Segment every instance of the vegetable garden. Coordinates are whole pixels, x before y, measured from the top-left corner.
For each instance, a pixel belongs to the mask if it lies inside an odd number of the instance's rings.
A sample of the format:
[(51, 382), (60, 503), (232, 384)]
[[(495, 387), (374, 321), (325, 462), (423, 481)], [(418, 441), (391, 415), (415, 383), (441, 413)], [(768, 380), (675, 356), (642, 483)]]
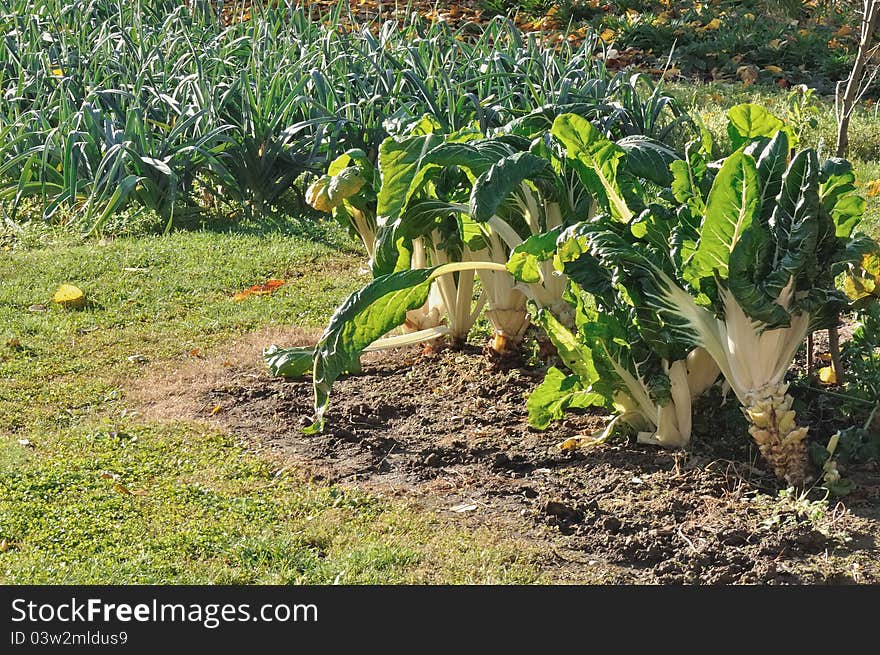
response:
[[(438, 20), (413, 5), (398, 18), (361, 24), (348, 4), (145, 2), (0, 0), (0, 193), (7, 257), (5, 387), (9, 400), (31, 383), (22, 371), (40, 358), (25, 342), (67, 330), (89, 343), (91, 330), (123, 329), (130, 319), (102, 314), (117, 301), (97, 299), (72, 275), (57, 280), (60, 298), (40, 322), (19, 319), (23, 260), (60, 237), (92, 248), (121, 239), (174, 239), (191, 232), (256, 234), (256, 249), (294, 234), (316, 253), (311, 264), (281, 263), (225, 292), (222, 312), (254, 312), (229, 321), (211, 318), (199, 329), (218, 336), (207, 357), (197, 345), (184, 358), (131, 354), (111, 384), (121, 394), (89, 420), (205, 423), (245, 441), (239, 458), (270, 457), (320, 485), (419, 504), (419, 512), (446, 512), (456, 529), (525, 533), (526, 547), (557, 553), (555, 581), (748, 582), (876, 581), (880, 450), (879, 259), (876, 198), (880, 192), (880, 130), (869, 86), (853, 118), (852, 162), (829, 151), (830, 103), (807, 85), (744, 97), (722, 86), (715, 111), (701, 111), (673, 58), (632, 68), (610, 56), (611, 37), (590, 22), (569, 39), (499, 16), (482, 23)], [(43, 552), (38, 531), (15, 517), (31, 491), (13, 474), (0, 505), (0, 559)], [(283, 294), (327, 294), (318, 316), (272, 310)], [(16, 420), (11, 410), (0, 428), (22, 442), (44, 419)], [(192, 254), (218, 275), (235, 254), (212, 254), (210, 246)], [(324, 293), (294, 279), (327, 275)], [(185, 324), (190, 299), (165, 320)], [(138, 318), (133, 344), (144, 338), (147, 314)], [(136, 276), (157, 265), (136, 263), (122, 269)], [(0, 461), (0, 471), (18, 470), (18, 455)], [(72, 323), (53, 328), (55, 314)], [(37, 453), (23, 466), (40, 468)], [(493, 570), (485, 580), (509, 579)]]

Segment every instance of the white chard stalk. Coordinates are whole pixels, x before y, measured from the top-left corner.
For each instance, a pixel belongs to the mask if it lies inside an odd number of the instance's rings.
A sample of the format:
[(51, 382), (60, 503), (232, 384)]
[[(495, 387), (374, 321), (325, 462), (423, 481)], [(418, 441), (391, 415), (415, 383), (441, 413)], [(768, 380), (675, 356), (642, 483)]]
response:
[[(808, 330), (810, 315), (803, 313), (792, 314), (789, 327), (762, 331), (763, 325), (750, 319), (728, 291), (723, 294), (725, 320), (719, 324), (721, 352), (712, 354), (721, 367), (727, 381), (742, 404), (744, 413), (751, 424), (749, 431), (766, 461), (770, 464), (777, 476), (794, 485), (802, 485), (812, 479), (805, 439), (809, 428), (796, 426), (795, 411), (791, 409), (793, 400), (783, 379)], [(791, 306), (793, 280), (783, 290), (776, 302), (787, 309)]]

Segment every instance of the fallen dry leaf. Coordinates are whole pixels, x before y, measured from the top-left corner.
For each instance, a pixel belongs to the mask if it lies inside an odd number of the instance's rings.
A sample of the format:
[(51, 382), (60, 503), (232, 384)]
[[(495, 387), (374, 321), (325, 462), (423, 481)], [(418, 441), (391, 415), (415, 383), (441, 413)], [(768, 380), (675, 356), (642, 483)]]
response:
[(837, 377), (835, 372), (832, 366), (826, 366), (819, 369), (818, 374), (819, 380), (822, 384), (829, 385), (833, 385), (837, 383)]
[(274, 279), (270, 279), (261, 285), (254, 285), (244, 290), (235, 293), (233, 297), (233, 301), (241, 301), (251, 295), (263, 295), (270, 294), (280, 287), (286, 284), (286, 280)]
[(82, 307), (85, 303), (85, 293), (79, 288), (70, 284), (61, 284), (53, 296), (53, 302), (65, 308), (77, 308)]
[(475, 504), (468, 503), (464, 503), (450, 507), (450, 511), (454, 512), (459, 513), (467, 512), (476, 510), (479, 507)]
[(736, 72), (743, 84), (743, 86), (749, 86), (758, 80), (758, 70), (756, 66), (750, 65), (744, 65), (737, 68)]
[(121, 483), (117, 482), (113, 486), (114, 491), (121, 494), (126, 495), (132, 495), (131, 491)]
[(571, 451), (578, 450), (581, 445), (582, 439), (577, 437), (572, 437), (565, 440), (559, 444), (559, 449), (563, 451)]

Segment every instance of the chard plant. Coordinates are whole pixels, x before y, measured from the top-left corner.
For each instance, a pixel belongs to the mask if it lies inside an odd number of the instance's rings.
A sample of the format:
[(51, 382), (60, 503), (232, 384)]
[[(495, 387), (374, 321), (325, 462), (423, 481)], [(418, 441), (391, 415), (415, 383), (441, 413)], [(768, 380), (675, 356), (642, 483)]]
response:
[(658, 353), (675, 346), (704, 349), (713, 359), (744, 408), (752, 438), (778, 477), (796, 485), (812, 479), (806, 446), (807, 426), (798, 426), (785, 376), (807, 332), (833, 324), (846, 299), (834, 286), (834, 276), (869, 248), (869, 240), (851, 236), (863, 206), (855, 199), (850, 167), (844, 160), (832, 159), (820, 163), (816, 151), (807, 149), (790, 156), (789, 137), (769, 115), (748, 105), (731, 109), (730, 132), (738, 149), (718, 165), (707, 161), (706, 153), (692, 147), (685, 162), (673, 166), (673, 193), (678, 205), (668, 239), (658, 227), (668, 220), (668, 212), (650, 207), (642, 238), (632, 240), (605, 226), (588, 232), (588, 251), (610, 272), (633, 310), (639, 334)]
[[(354, 359), (366, 348), (379, 346), (360, 337), (354, 345), (354, 330), (374, 340), (401, 326), (407, 334), (382, 340), (383, 344), (406, 345), (445, 336), (454, 345), (463, 343), (483, 308), (494, 330), (492, 349), (501, 353), (517, 349), (529, 324), (528, 300), (554, 314), (566, 329), (575, 326), (575, 309), (563, 298), (569, 278), (552, 261), (558, 235), (580, 217), (605, 212), (622, 225), (632, 221), (636, 213), (630, 207), (645, 185), (656, 185), (669, 177), (668, 164), (678, 156), (663, 145), (648, 138), (611, 141), (583, 117), (576, 114), (557, 115), (550, 132), (540, 130), (541, 121), (546, 121), (549, 109), (487, 138), (472, 127), (443, 137), (435, 121), (426, 116), (408, 129), (408, 134), (386, 139), (379, 149), (378, 163), (381, 185), (376, 196), (377, 232), (371, 260), (375, 280), (339, 308), (315, 352), (313, 370), (316, 392), (316, 430), (322, 423), (331, 385), (341, 372), (355, 370)], [(275, 350), (268, 354), (273, 370), (290, 373), (283, 351)], [(333, 178), (328, 176), (315, 191), (314, 198), (331, 201)], [(482, 288), (474, 304), (476, 275)], [(408, 282), (413, 293), (400, 300)], [(290, 352), (291, 361), (305, 354), (297, 350)]]
[(645, 340), (639, 332), (637, 311), (617, 289), (613, 273), (589, 252), (589, 234), (598, 229), (608, 229), (624, 239), (634, 240), (631, 227), (601, 216), (596, 221), (578, 225), (560, 235), (554, 264), (567, 273), (571, 281), (565, 296), (575, 313), (575, 330), (569, 330), (550, 310), (542, 309), (537, 312), (537, 321), (553, 343), (569, 374), (551, 366), (545, 378), (528, 399), (529, 425), (537, 429), (545, 429), (568, 410), (603, 406), (617, 415), (598, 436), (589, 438), (591, 443), (603, 441), (617, 427), (623, 426), (636, 434), (639, 442), (675, 448), (688, 446), (691, 436), (693, 399), (704, 393), (718, 378), (720, 369), (704, 349), (672, 344), (659, 348)]

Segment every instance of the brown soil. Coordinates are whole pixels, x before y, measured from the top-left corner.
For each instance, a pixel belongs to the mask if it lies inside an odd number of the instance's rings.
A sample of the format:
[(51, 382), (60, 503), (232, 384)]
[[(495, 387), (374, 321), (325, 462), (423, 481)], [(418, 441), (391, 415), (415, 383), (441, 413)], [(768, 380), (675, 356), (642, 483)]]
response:
[(189, 363), (173, 373), (158, 373), (130, 391), (142, 411), (155, 418), (201, 419), (229, 430), (263, 448), (267, 447), (317, 479), (406, 499), (460, 526), (488, 526), (531, 543), (546, 555), (541, 565), (550, 579), (565, 582), (740, 584), (744, 583), (880, 583), (880, 479), (875, 468), (848, 472), (860, 485), (842, 506), (780, 497), (775, 482), (749, 446), (744, 424), (732, 401), (719, 411), (716, 398), (695, 412), (696, 443), (689, 453), (666, 451), (618, 440), (589, 450), (563, 451), (558, 446), (564, 439), (601, 429), (608, 419), (601, 411), (576, 415), (543, 433), (527, 428), (524, 399), (543, 373), (526, 367), (497, 368), (476, 350), (380, 354), (365, 361), (364, 374), (341, 379), (335, 387), (325, 433), (309, 438), (298, 429), (311, 415), (311, 382), (270, 379), (258, 357), (260, 348), (274, 340), (287, 345), (314, 341), (314, 334), (264, 333), (253, 335), (224, 352), (236, 352), (236, 361), (206, 359)]

